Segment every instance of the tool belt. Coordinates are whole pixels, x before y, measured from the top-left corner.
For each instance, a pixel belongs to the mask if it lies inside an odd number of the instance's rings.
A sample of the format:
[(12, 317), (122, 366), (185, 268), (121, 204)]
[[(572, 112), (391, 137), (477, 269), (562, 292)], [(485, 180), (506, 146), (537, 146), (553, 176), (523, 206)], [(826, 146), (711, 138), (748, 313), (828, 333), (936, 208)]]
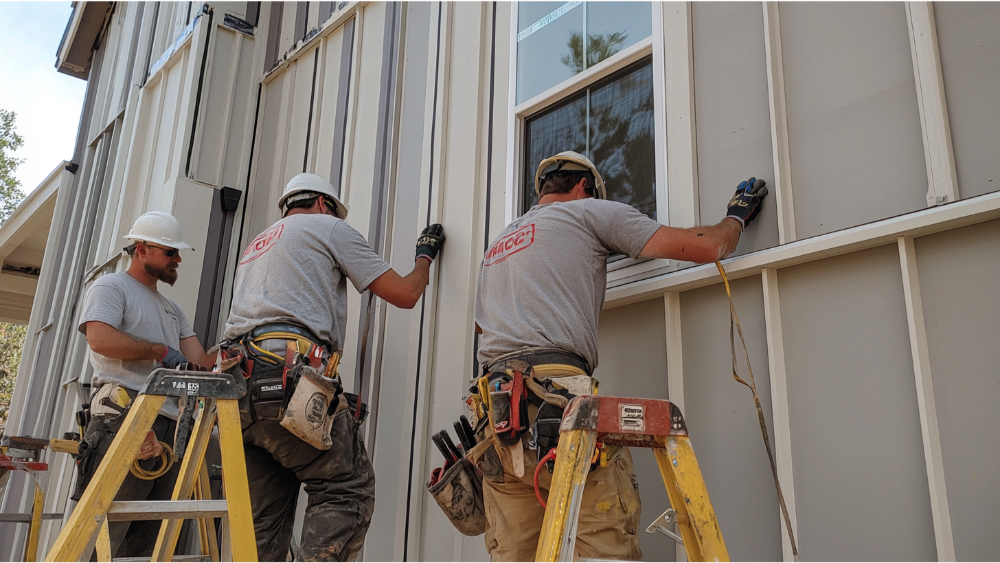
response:
[[(284, 323), (262, 326), (250, 331), (237, 342), (223, 343), (223, 349), (228, 359), (237, 355), (242, 358), (241, 367), (248, 384), (246, 394), (240, 402), (241, 422), (244, 429), (258, 421), (276, 421), (298, 437), (318, 449), (330, 449), (332, 442), (329, 434), (333, 419), (340, 411), (349, 410), (359, 425), (367, 417), (367, 407), (356, 394), (343, 392), (338, 371), (339, 355), (335, 352), (331, 354), (312, 333), (303, 327)], [(286, 342), (284, 351), (273, 350), (266, 340), (280, 340)]]
[[(597, 382), (590, 375), (590, 368), (585, 360), (570, 352), (554, 348), (531, 348), (500, 355), (483, 366), (483, 374), (470, 389), (470, 405), (479, 420), (479, 431), (485, 439), (485, 425), (489, 424), (499, 447), (510, 447), (516, 468), (522, 463), (520, 453), (522, 436), (527, 432), (532, 432), (527, 447), (536, 451), (539, 460), (557, 447), (562, 416), (570, 400), (578, 395), (597, 394)], [(538, 409), (534, 420), (530, 420), (528, 409), (529, 403)], [(490, 460), (489, 452), (484, 452), (484, 462), (492, 466), (500, 460)], [(546, 467), (552, 472), (554, 463), (549, 461)]]

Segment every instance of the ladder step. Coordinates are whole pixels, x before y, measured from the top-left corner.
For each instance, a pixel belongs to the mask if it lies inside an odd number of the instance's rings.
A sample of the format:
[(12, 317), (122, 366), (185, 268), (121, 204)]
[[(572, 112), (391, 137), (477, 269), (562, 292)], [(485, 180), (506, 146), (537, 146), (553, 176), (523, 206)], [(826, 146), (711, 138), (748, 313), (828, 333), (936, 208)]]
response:
[(181, 519), (211, 517), (221, 517), (227, 515), (227, 500), (186, 500), (184, 501), (124, 501), (112, 502), (107, 513), (108, 521), (162, 520), (167, 519)]
[[(177, 562), (181, 561), (200, 562), (208, 562), (212, 561), (211, 555), (174, 555), (171, 560)], [(127, 557), (125, 558), (115, 558), (111, 561), (118, 562), (147, 562), (151, 561), (151, 557)]]

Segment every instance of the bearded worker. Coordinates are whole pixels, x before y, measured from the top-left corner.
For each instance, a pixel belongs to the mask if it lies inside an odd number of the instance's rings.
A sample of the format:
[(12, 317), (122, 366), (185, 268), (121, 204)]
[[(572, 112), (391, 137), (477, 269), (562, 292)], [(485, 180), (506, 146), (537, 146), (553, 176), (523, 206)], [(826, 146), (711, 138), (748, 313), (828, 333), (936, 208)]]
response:
[[(71, 498), (78, 501), (96, 471), (125, 419), (126, 411), (153, 370), (160, 367), (173, 369), (186, 362), (211, 367), (214, 359), (207, 355), (178, 304), (157, 290), (159, 281), (172, 286), (177, 280), (182, 251), (192, 248), (183, 241), (179, 221), (167, 212), (153, 211), (138, 217), (126, 238), (132, 242), (125, 250), (132, 260), (125, 272), (104, 275), (96, 280), (87, 292), (78, 330), (85, 335), (90, 349), (90, 360), (94, 370), (90, 420), (83, 434), (88, 447), (78, 466), (77, 489)], [(114, 557), (150, 557), (159, 531), (159, 521), (110, 522), (111, 552)], [(159, 465), (160, 442), (171, 443), (174, 437), (178, 407), (176, 398), (168, 398), (154, 422), (138, 456), (147, 471)], [(129, 472), (116, 495), (115, 501), (170, 500), (180, 464), (175, 464), (167, 473), (153, 480), (142, 480)]]
[[(539, 203), (508, 225), (491, 245), (479, 273), (474, 310), (476, 330), (482, 334), (478, 356), (492, 395), (500, 395), (514, 371), (530, 366), (531, 376), (546, 391), (568, 396), (592, 394), (596, 387), (591, 376), (598, 363), (598, 321), (604, 304), (608, 256), (616, 252), (634, 258), (664, 258), (705, 263), (722, 259), (735, 249), (744, 228), (755, 218), (767, 193), (763, 180), (742, 181), (729, 204), (727, 216), (717, 225), (682, 229), (661, 225), (629, 205), (607, 200), (605, 184), (598, 170), (588, 158), (570, 150), (541, 161), (534, 177)], [(526, 404), (528, 428), (534, 428), (535, 439), (526, 431), (518, 437), (511, 421), (497, 419), (485, 425), (483, 439), (495, 442), (475, 460), (482, 467), (485, 511), (487, 516), (486, 545), (493, 561), (525, 561), (534, 559), (545, 511), (536, 498), (532, 480), (538, 460), (556, 445), (561, 410), (534, 394)], [(591, 467), (583, 494), (575, 546), (577, 558), (640, 560), (641, 556), (636, 529), (640, 513), (640, 501), (630, 451), (626, 448), (608, 448)], [(547, 496), (551, 475), (543, 469), (539, 483), (543, 497)], [(528, 385), (531, 394), (540, 387)]]

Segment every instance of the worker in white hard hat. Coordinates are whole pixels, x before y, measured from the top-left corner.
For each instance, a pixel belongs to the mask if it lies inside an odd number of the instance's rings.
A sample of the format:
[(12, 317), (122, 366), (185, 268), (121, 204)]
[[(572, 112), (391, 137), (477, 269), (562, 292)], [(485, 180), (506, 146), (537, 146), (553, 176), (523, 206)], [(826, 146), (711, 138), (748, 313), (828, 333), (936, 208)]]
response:
[[(585, 156), (568, 150), (541, 161), (534, 178), (539, 203), (507, 226), (492, 243), (480, 268), (474, 307), (475, 328), (481, 335), (478, 357), (484, 377), (471, 390), (502, 388), (527, 371), (534, 379), (520, 408), (528, 412), (527, 422), (506, 420), (503, 411), (478, 409), (479, 419), (490, 417), (492, 424), (484, 423), (480, 443), (489, 443), (473, 452), (483, 474), (483, 499), (487, 523), (486, 544), (493, 561), (533, 561), (545, 512), (536, 497), (533, 479), (540, 458), (549, 467), (540, 471), (538, 495), (546, 497), (551, 481), (551, 464), (545, 457), (556, 449), (564, 401), (552, 401), (552, 394), (568, 398), (597, 391), (592, 375), (598, 364), (598, 323), (605, 297), (608, 256), (615, 252), (634, 258), (663, 258), (707, 263), (723, 258), (735, 249), (744, 228), (754, 219), (767, 192), (763, 181), (752, 178), (741, 183), (729, 205), (726, 217), (717, 225), (684, 229), (663, 226), (632, 207), (608, 199), (608, 190), (597, 167)], [(637, 535), (641, 501), (628, 448), (606, 448), (595, 456), (584, 490), (575, 546), (577, 559), (641, 559)], [(475, 394), (472, 404), (487, 404)], [(548, 398), (535, 393), (541, 389)]]
[[(418, 301), (428, 283), (430, 266), (445, 241), (441, 225), (429, 225), (418, 237), (413, 271), (403, 277), (390, 267), (345, 220), (349, 211), (326, 178), (305, 172), (291, 178), (277, 202), (283, 217), (253, 239), (243, 254), (236, 271), (231, 311), (226, 325), (224, 350), (237, 350), (244, 357), (243, 368), (248, 375), (248, 392), (241, 407), (245, 453), (259, 560), (284, 561), (289, 550), (300, 486), (304, 482), (309, 501), (295, 560), (354, 561), (362, 547), (374, 509), (375, 473), (358, 429), (366, 414), (366, 407), (357, 396), (343, 391), (336, 365), (343, 352), (347, 319), (347, 280), (362, 294), (367, 290), (396, 307), (411, 309)], [(295, 407), (302, 393), (309, 406), (307, 414)], [(306, 414), (304, 425), (297, 416)]]
[[(78, 328), (88, 341), (93, 372), (90, 419), (83, 435), (88, 448), (78, 464), (77, 488), (72, 498), (78, 501), (126, 418), (126, 411), (151, 372), (158, 367), (174, 368), (187, 363), (211, 367), (213, 359), (206, 354), (178, 304), (158, 291), (159, 281), (172, 285), (177, 281), (182, 251), (190, 251), (182, 236), (179, 221), (168, 213), (155, 210), (138, 217), (125, 238), (131, 242), (125, 249), (131, 259), (127, 271), (103, 275), (93, 283), (87, 293)], [(111, 522), (110, 527), (112, 555), (116, 557), (151, 557), (160, 524), (154, 521)], [(140, 465), (152, 472), (161, 466), (162, 442), (172, 444), (178, 409), (176, 399), (168, 399), (155, 421), (139, 454)], [(153, 480), (141, 479), (129, 472), (115, 500), (170, 500), (179, 466), (174, 466), (165, 474)]]

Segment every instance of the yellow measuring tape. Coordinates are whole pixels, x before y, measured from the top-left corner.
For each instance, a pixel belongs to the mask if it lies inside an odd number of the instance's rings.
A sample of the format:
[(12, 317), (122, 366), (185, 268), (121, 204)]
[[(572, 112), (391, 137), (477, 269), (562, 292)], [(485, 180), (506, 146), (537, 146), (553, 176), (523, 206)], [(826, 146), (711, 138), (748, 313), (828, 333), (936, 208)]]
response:
[[(784, 521), (789, 538), (794, 560), (799, 561), (798, 551), (788, 512), (781, 488), (764, 416), (760, 400), (757, 393), (751, 365), (741, 325), (734, 304), (728, 279), (722, 263), (716, 260), (716, 265), (721, 275), (730, 304), (730, 335), (733, 378), (751, 390), (757, 411), (758, 419), (767, 453)], [(738, 332), (744, 353), (750, 381), (749, 383), (738, 376), (734, 331), (734, 325)]]

